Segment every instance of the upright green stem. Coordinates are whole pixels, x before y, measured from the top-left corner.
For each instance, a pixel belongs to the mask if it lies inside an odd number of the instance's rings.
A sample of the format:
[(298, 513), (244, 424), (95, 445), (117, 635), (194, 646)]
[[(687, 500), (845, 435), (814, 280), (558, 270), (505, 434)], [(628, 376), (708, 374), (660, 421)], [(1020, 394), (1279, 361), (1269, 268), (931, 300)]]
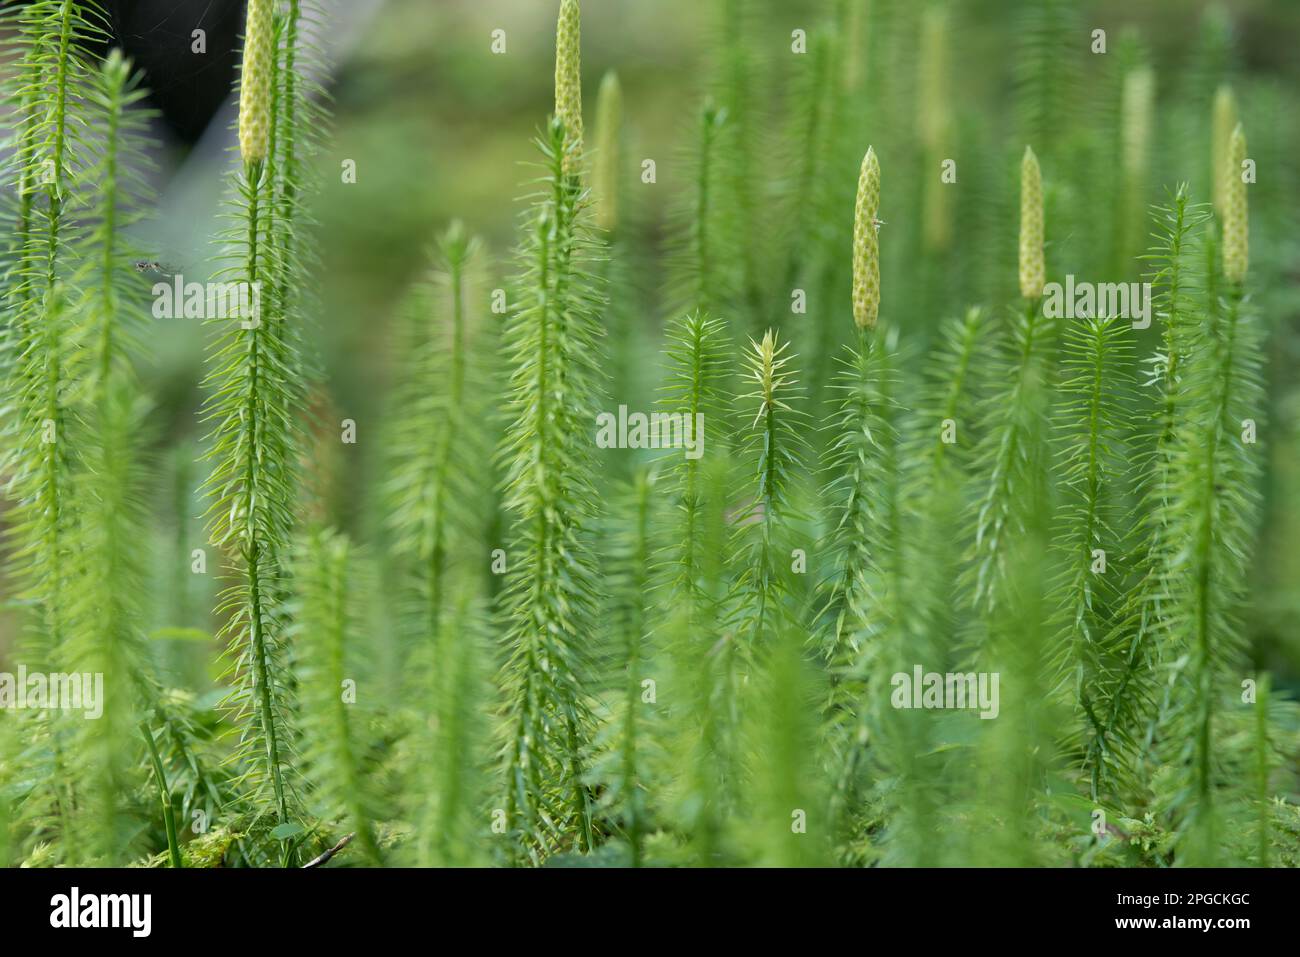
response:
[[(280, 762), (278, 735), (270, 691), (269, 656), (264, 629), (264, 600), (262, 582), (268, 570), (262, 565), (274, 559), (264, 553), (261, 534), (256, 521), (256, 509), (264, 507), (257, 499), (259, 465), (261, 458), (258, 398), (260, 373), (260, 332), (264, 318), (257, 316), (247, 338), (247, 367), (249, 371), (249, 385), (244, 406), (245, 428), (248, 439), (245, 443), (244, 502), (245, 526), (243, 544), (248, 592), (248, 607), (251, 653), (257, 702), (277, 807), (279, 824), (288, 823), (289, 817)], [(263, 172), (263, 163), (252, 161), (245, 164), (245, 175), (251, 187), (247, 216), (247, 280), (252, 288), (259, 280), (259, 219)]]
[(1271, 813), (1269, 785), (1271, 748), (1269, 722), (1269, 704), (1270, 682), (1268, 674), (1262, 674), (1257, 681), (1255, 707), (1255, 761), (1257, 830), (1258, 867), (1270, 867), (1270, 817)]
[[(447, 483), (453, 444), (457, 440), (456, 429), (449, 424), (439, 434), (437, 451), (434, 456), (431, 499), (436, 504), (431, 531), (428, 572), (430, 633), (437, 636), (443, 616), (447, 536), (446, 517), (449, 506), (447, 499)], [(452, 340), (448, 398), (448, 414), (453, 422), (460, 416), (466, 399), (466, 340), (464, 294), (464, 257), (458, 249), (448, 253), (448, 266), (452, 297)]]
[[(1023, 417), (1038, 414), (1029, 405), (1028, 391), (1034, 372), (1033, 366), (1038, 340), (1040, 299), (1024, 299), (1025, 318), (1012, 388), (1006, 408), (998, 412), (1006, 417), (1000, 427), (1002, 436), (995, 453), (992, 478), (979, 510), (979, 531), (977, 535), (978, 574), (975, 591), (975, 601), (991, 613), (998, 603), (1002, 560), (1007, 545), (1006, 536), (1017, 509), (1024, 509), (1023, 514), (1035, 514), (1041, 503), (1037, 501), (1026, 503), (1014, 501), (1014, 484), (1017, 473), (1023, 466), (1025, 431), (1028, 425)], [(1041, 476), (1031, 475), (1036, 500)]]
[(1213, 608), (1218, 590), (1213, 574), (1217, 504), (1219, 496), (1218, 456), (1232, 400), (1232, 384), (1241, 294), (1240, 284), (1230, 284), (1227, 313), (1221, 328), (1219, 379), (1213, 417), (1209, 425), (1203, 481), (1203, 508), (1195, 543), (1196, 560), (1194, 586), (1193, 646), (1196, 665), (1195, 681), (1197, 698), (1194, 726), (1193, 781), (1198, 800), (1197, 815), (1209, 830), (1203, 832), (1204, 846), (1213, 847), (1213, 776), (1212, 727), (1214, 715), (1215, 638), (1213, 626)]
[(629, 562), (636, 578), (626, 630), (626, 694), (623, 726), (622, 773), (628, 819), (627, 832), (633, 867), (641, 867), (643, 854), (643, 824), (640, 793), (641, 782), (638, 770), (638, 716), (641, 705), (640, 669), (642, 658), (642, 639), (645, 629), (644, 601), (648, 591), (646, 571), (650, 563), (649, 545), (650, 481), (644, 473), (639, 473), (636, 482), (634, 548)]
[[(298, 98), (296, 68), (297, 43), (301, 0), (290, 0), (284, 26), (283, 96), (278, 82), (273, 85), (273, 116), (283, 117), (283, 128), (289, 135), (281, 137), (278, 146), (282, 151), (278, 181), (280, 196), (278, 214), (281, 227), (278, 275), (276, 294), (280, 315), (288, 315), (288, 304), (294, 290), (292, 265), (296, 254), (294, 246), (295, 230), (291, 227), (295, 214), (299, 176), (297, 149)], [(273, 123), (271, 127), (274, 154), (274, 140), (278, 124)]]
[(702, 117), (700, 163), (695, 219), (694, 251), (696, 259), (696, 286), (694, 300), (695, 308), (706, 312), (710, 311), (713, 280), (711, 275), (712, 265), (709, 246), (710, 238), (709, 227), (711, 179), (716, 115), (712, 109), (706, 107)]
[(166, 777), (153, 734), (146, 724), (142, 723), (139, 728), (146, 742), (161, 805), (168, 844), (170, 863), (172, 868), (183, 868), (183, 861), (180, 853), (171, 795), (167, 785)]
[[(569, 305), (568, 300), (572, 253), (572, 230), (577, 198), (582, 187), (575, 173), (564, 173), (555, 177), (554, 204), (557, 242), (555, 246), (555, 281), (554, 298), (557, 315), (567, 318)], [(571, 699), (566, 704), (564, 717), (568, 748), (569, 771), (571, 778), (573, 808), (580, 825), (579, 849), (585, 853), (594, 847), (594, 836), (589, 792), (584, 781), (584, 769), (580, 754), (582, 741), (578, 731), (575, 704)], [(561, 389), (565, 383), (565, 371), (562, 363), (556, 370)], [(552, 567), (551, 574), (558, 575), (560, 570)], [(566, 345), (560, 341), (556, 346), (562, 350)]]

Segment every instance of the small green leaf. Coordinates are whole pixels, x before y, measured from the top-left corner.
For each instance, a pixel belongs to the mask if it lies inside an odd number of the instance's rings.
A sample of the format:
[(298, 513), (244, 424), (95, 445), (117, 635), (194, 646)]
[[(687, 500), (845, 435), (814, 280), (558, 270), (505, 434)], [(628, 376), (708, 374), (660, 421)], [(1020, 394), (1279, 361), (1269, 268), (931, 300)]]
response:
[(271, 837), (280, 840), (287, 840), (300, 834), (304, 833), (305, 829), (299, 824), (292, 822), (287, 822), (279, 825), (270, 831)]

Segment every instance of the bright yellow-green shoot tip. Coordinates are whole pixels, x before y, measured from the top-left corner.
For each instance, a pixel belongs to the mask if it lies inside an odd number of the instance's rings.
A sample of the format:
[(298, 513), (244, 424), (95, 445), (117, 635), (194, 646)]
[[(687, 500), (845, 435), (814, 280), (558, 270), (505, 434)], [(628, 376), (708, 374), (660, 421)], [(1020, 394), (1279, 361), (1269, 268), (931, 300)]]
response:
[(240, 82), (239, 137), (241, 155), (246, 163), (259, 163), (265, 161), (269, 151), (272, 117), (272, 89), (275, 67), (274, 44), (274, 0), (249, 0), (246, 27), (244, 51)]
[(583, 139), (581, 80), (581, 47), (580, 10), (578, 0), (562, 0), (557, 23), (555, 74), (555, 116), (563, 123), (565, 131), (565, 151), (563, 167), (566, 174), (576, 173), (580, 161)]
[(880, 298), (879, 240), (880, 168), (874, 149), (869, 147), (862, 161), (855, 210), (853, 259), (853, 312), (855, 324), (862, 329), (874, 329), (878, 318)]
[(607, 231), (613, 231), (618, 223), (619, 176), (623, 115), (621, 87), (616, 73), (610, 71), (602, 80), (597, 99), (596, 137), (597, 147), (592, 170), (592, 191), (595, 199), (597, 225)]
[(1239, 283), (1245, 281), (1249, 260), (1248, 215), (1247, 184), (1243, 177), (1247, 154), (1245, 133), (1241, 125), (1237, 124), (1230, 136), (1223, 176), (1222, 238), (1223, 266), (1225, 276), (1230, 282)]
[(1230, 86), (1224, 84), (1217, 88), (1213, 104), (1212, 126), (1211, 165), (1213, 180), (1212, 196), (1215, 212), (1222, 217), (1225, 199), (1224, 195), (1225, 169), (1227, 165), (1229, 142), (1233, 131), (1237, 124), (1237, 110), (1235, 98)]
[(1044, 232), (1044, 208), (1040, 166), (1032, 148), (1027, 146), (1022, 159), (1019, 248), (1019, 283), (1022, 296), (1031, 300), (1040, 298), (1045, 284)]

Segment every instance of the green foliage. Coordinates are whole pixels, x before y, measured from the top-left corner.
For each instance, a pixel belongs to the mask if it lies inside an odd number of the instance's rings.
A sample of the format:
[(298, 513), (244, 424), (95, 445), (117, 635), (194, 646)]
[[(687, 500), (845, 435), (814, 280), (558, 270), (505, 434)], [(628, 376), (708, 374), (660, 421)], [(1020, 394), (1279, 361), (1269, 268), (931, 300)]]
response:
[(87, 173), (100, 190), (81, 257), (88, 263), (79, 312), (84, 328), (72, 336), (89, 344), (91, 364), (84, 375), (72, 440), (80, 455), (73, 496), (79, 504), (78, 585), (68, 607), (72, 626), (62, 660), (73, 671), (117, 677), (105, 684), (104, 718), (83, 724), (81, 740), (75, 745), (79, 764), (87, 768), (86, 832), (77, 839), (95, 861), (120, 860), (128, 851), (134, 826), (125, 797), (137, 791), (142, 767), (137, 748), (126, 746), (139, 738), (135, 724), (147, 716), (157, 696), (150, 658), (144, 643), (142, 595), (147, 560), (142, 546), (147, 522), (143, 501), (146, 480), (141, 462), (146, 406), (135, 380), (133, 357), (139, 354), (139, 317), (143, 312), (142, 291), (130, 265), (135, 257), (120, 234), (138, 215), (130, 170), (138, 167), (145, 117), (131, 109), (144, 97), (130, 65), (115, 50), (105, 62), (95, 86), (96, 104), (102, 112), (102, 151)]
[(586, 225), (586, 194), (577, 177), (563, 170), (568, 141), (563, 124), (553, 120), (539, 145), (544, 167), (524, 230), (519, 287), (524, 297), (503, 335), (511, 371), (508, 403), (511, 421), (501, 453), (506, 464), (506, 508), (513, 514), (515, 535), (505, 598), (509, 659), (503, 675), (508, 705), (503, 750), (507, 818), (521, 854), (536, 861), (570, 844), (583, 851), (593, 847), (592, 798), (585, 778), (594, 723), (584, 682), (590, 667), (583, 639), (596, 599), (596, 583), (582, 535), (593, 504), (588, 424), (594, 421), (599, 294), (589, 269), (602, 250)]
[(298, 547), (293, 574), (295, 596), (290, 615), (294, 623), (289, 637), (294, 641), (298, 660), (299, 708), (298, 728), (302, 742), (301, 758), (323, 821), (344, 820), (346, 829), (354, 834), (361, 855), (370, 866), (382, 863), (372, 823), (381, 817), (365, 769), (364, 709), (358, 706), (358, 646), (360, 597), (372, 591), (346, 537), (325, 528), (309, 532)]
[[(280, 828), (296, 823), (295, 740), (290, 726), (292, 706), (285, 634), (285, 564), (293, 533), (302, 426), (299, 416), (307, 389), (300, 345), (302, 315), (289, 291), (302, 286), (299, 262), (310, 260), (295, 235), (300, 227), (297, 202), (302, 176), (292, 144), (299, 136), (301, 91), (283, 75), (292, 66), (301, 9), (296, 2), (276, 29), (286, 38), (268, 63), (253, 48), (244, 66), (272, 73), (257, 80), (269, 91), (269, 148), (265, 157), (246, 157), (229, 198), (231, 225), (222, 238), (224, 264), (216, 279), (241, 284), (247, 299), (234, 316), (207, 318), (217, 329), (206, 383), (210, 395), (202, 418), (212, 424), (206, 456), (212, 464), (206, 483), (210, 540), (227, 553), (229, 583), (220, 600), (221, 636), (227, 643), (228, 674), (236, 688), (225, 702), (239, 730), (241, 785)], [(294, 859), (293, 841), (284, 839), (281, 858), (287, 865)], [(244, 109), (264, 110), (260, 92), (240, 105)]]
[(415, 748), (406, 792), (410, 797), (409, 819), (416, 824), (416, 838), (407, 844), (414, 851), (411, 862), (418, 866), (480, 866), (491, 860), (489, 820), (485, 805), (490, 789), (490, 678), (486, 650), (487, 616), (462, 594), (451, 606), (418, 670), (422, 680), (416, 702), (418, 714), (430, 716), (415, 732)]
[(973, 607), (985, 617), (993, 615), (1005, 599), (1012, 581), (1007, 559), (1018, 537), (1043, 532), (1046, 517), (1047, 391), (1051, 359), (1048, 344), (1048, 322), (1041, 314), (1039, 302), (1029, 301), (1015, 317), (1011, 341), (1000, 352), (990, 370), (990, 379), (1000, 387), (988, 396), (981, 417), (987, 423), (973, 469), (981, 478), (982, 490), (972, 513), (973, 537), (970, 587)]
[(706, 496), (705, 470), (708, 462), (727, 458), (729, 404), (726, 394), (729, 372), (727, 363), (730, 344), (723, 322), (694, 312), (676, 320), (667, 328), (665, 353), (668, 365), (659, 405), (666, 414), (684, 414), (691, 423), (702, 421), (704, 448), (718, 450), (708, 460), (672, 454), (667, 457), (661, 487), (668, 490), (674, 518), (674, 534), (664, 556), (666, 575), (673, 587), (673, 597), (694, 608), (697, 602), (718, 602), (718, 594), (701, 575), (706, 562), (701, 535), (708, 512), (722, 510), (726, 503)]
[(610, 546), (604, 562), (609, 600), (609, 630), (606, 668), (608, 685), (602, 696), (607, 704), (601, 719), (604, 734), (598, 744), (600, 754), (592, 769), (592, 777), (603, 785), (600, 807), (612, 830), (626, 841), (629, 866), (638, 867), (644, 863), (646, 838), (652, 818), (646, 792), (646, 778), (656, 758), (653, 735), (657, 709), (657, 684), (646, 676), (655, 650), (650, 646), (653, 557), (656, 550), (652, 535), (656, 517), (653, 497), (658, 476), (642, 469), (616, 499), (609, 523)]
[[(32, 671), (103, 673), (103, 719), (55, 709), (0, 707), (0, 865), (279, 866), (1297, 866), (1300, 862), (1295, 687), (1294, 404), (1288, 210), (1296, 199), (1286, 89), (1262, 84), (1224, 12), (1207, 12), (1194, 58), (1176, 70), (1134, 30), (1116, 30), (1107, 57), (1088, 53), (1085, 10), (1062, 0), (1014, 3), (1010, 62), (991, 62), (963, 4), (836, 0), (783, 43), (787, 4), (717, 0), (693, 104), (677, 104), (681, 145), (650, 183), (636, 169), (650, 107), (635, 63), (607, 75), (585, 139), (579, 2), (559, 3), (554, 104), (518, 224), (514, 276), (501, 279), (488, 216), (444, 228), (416, 281), (392, 292), (393, 321), (364, 323), (384, 362), (354, 362), (379, 395), (377, 416), (314, 366), (320, 276), (313, 219), (332, 199), (322, 64), (309, 38), (322, 12), (302, 0), (253, 3), (241, 76), (240, 160), (225, 207), (217, 281), (261, 284), (256, 315), (212, 316), (201, 447), (146, 374), (151, 261), (134, 238), (152, 202), (144, 88), (120, 52), (91, 56), (110, 28), (95, 3), (37, 0), (3, 11), (4, 132), (12, 154), (0, 200), (6, 615), (23, 633), (4, 659)], [(1055, 312), (1054, 273), (1097, 284), (1138, 277), (1152, 283), (1150, 330), (1130, 316)], [(602, 420), (620, 408), (685, 424), (691, 447), (629, 440), (597, 453)], [(1015, 138), (984, 115), (990, 95), (1013, 90)], [(1257, 159), (1259, 185), (1206, 172)], [(1230, 80), (1242, 115), (1223, 108)]]
[(722, 603), (728, 586), (726, 552), (728, 533), (726, 501), (730, 476), (721, 459), (706, 459), (697, 484), (701, 505), (690, 528), (690, 544), (698, 547), (699, 560), (694, 571), (696, 591), (671, 592), (670, 614), (658, 631), (669, 662), (667, 672), (675, 693), (667, 732), (669, 763), (665, 777), (670, 781), (673, 818), (685, 839), (688, 862), (700, 866), (713, 866), (731, 860), (732, 847), (726, 821), (739, 802), (738, 733), (734, 689), (727, 670)]
[(1213, 795), (1224, 771), (1213, 741), (1224, 692), (1235, 684), (1231, 677), (1240, 670), (1243, 652), (1237, 616), (1245, 584), (1240, 560), (1253, 531), (1253, 514), (1258, 502), (1253, 483), (1258, 466), (1252, 451), (1242, 440), (1242, 423), (1259, 404), (1258, 336), (1238, 289), (1231, 290), (1221, 323), (1202, 323), (1189, 347), (1187, 375), (1182, 384), (1187, 418), (1175, 437), (1170, 473), (1169, 537), (1180, 544), (1185, 566), (1171, 584), (1168, 631), (1178, 642), (1178, 658), (1171, 664), (1172, 680), (1187, 690), (1169, 708), (1165, 719), (1172, 724), (1171, 739), (1183, 746), (1187, 780), (1179, 814), (1185, 826), (1188, 859), (1208, 864), (1218, 861), (1218, 829), (1223, 826)]
[(866, 704), (879, 694), (882, 679), (902, 652), (900, 605), (904, 584), (898, 577), (901, 559), (898, 412), (893, 396), (898, 386), (891, 347), (881, 334), (860, 330), (857, 347), (846, 349), (836, 387), (841, 396), (841, 414), (827, 426), (835, 433), (825, 443), (831, 452), (826, 469), (825, 499), (832, 503), (834, 522), (823, 549), (832, 556), (832, 576), (823, 583), (819, 641), (830, 676), (827, 705), (829, 765), (839, 770), (832, 808), (837, 828), (844, 829), (869, 786), (867, 742), (879, 725), (880, 711)]
[(745, 356), (745, 384), (754, 390), (742, 395), (743, 413), (755, 412), (741, 438), (740, 454), (748, 460), (753, 485), (750, 497), (732, 521), (735, 529), (733, 549), (740, 570), (731, 600), (730, 622), (735, 629), (723, 652), (730, 662), (752, 662), (786, 621), (793, 598), (787, 537), (791, 521), (799, 517), (791, 494), (795, 475), (800, 468), (804, 444), (799, 432), (800, 413), (790, 404), (798, 393), (797, 383), (789, 366), (788, 344), (781, 344), (774, 333), (768, 332), (761, 342), (752, 340)]
[[(299, 385), (291, 381), (296, 359), (272, 324), (285, 317), (264, 315), (253, 319), (223, 318), (210, 321), (221, 326), (208, 381), (212, 396), (204, 417), (215, 422), (207, 455), (214, 465), (205, 485), (210, 499), (208, 514), (211, 541), (230, 553), (230, 586), (223, 592), (220, 609), (226, 620), (220, 635), (229, 642), (229, 673), (240, 688), (228, 701), (239, 725), (248, 785), (280, 823), (290, 823), (290, 791), (284, 783), (285, 766), (292, 741), (288, 731), (290, 685), (286, 679), (283, 619), (279, 612), (284, 561), (292, 534), (298, 428), (290, 411)], [(226, 273), (229, 282), (269, 282), (272, 251), (264, 169), (249, 165), (237, 179), (233, 204), (245, 227), (231, 234), (232, 259), (243, 259)]]
[(474, 553), (484, 532), (486, 505), (479, 481), (489, 454), (475, 419), (484, 412), (478, 399), (487, 385), (484, 352), (485, 331), (470, 306), (475, 289), (471, 273), (478, 245), (457, 223), (439, 240), (435, 275), (413, 291), (404, 308), (408, 315), (397, 344), (401, 371), (395, 390), (391, 429), (387, 443), (391, 451), (386, 493), (394, 546), (407, 563), (407, 572), (416, 579), (419, 605), (415, 634), (426, 637), (439, 631), (456, 557)]
[(678, 194), (670, 211), (671, 242), (666, 256), (669, 288), (668, 305), (675, 315), (700, 312), (709, 315), (722, 315), (721, 310), (732, 302), (737, 284), (732, 261), (726, 255), (727, 237), (733, 230), (731, 208), (722, 201), (722, 189), (719, 183), (720, 142), (727, 124), (727, 114), (710, 99), (703, 106), (690, 135), (690, 148), (682, 153), (681, 165), (688, 170), (691, 191)]
[[(1109, 730), (1115, 723), (1110, 711), (1122, 705), (1113, 696), (1125, 676), (1128, 650), (1124, 632), (1114, 626), (1122, 610), (1128, 535), (1124, 526), (1123, 499), (1126, 460), (1124, 440), (1131, 428), (1129, 409), (1133, 407), (1131, 330), (1123, 319), (1112, 318), (1080, 320), (1066, 331), (1061, 385), (1062, 402), (1057, 411), (1057, 433), (1063, 447), (1058, 454), (1062, 498), (1056, 544), (1061, 553), (1062, 574), (1055, 592), (1061, 620), (1056, 670), (1083, 727), (1084, 768), (1091, 775), (1091, 797), (1097, 798)], [(1132, 688), (1121, 688), (1121, 697), (1130, 696)]]

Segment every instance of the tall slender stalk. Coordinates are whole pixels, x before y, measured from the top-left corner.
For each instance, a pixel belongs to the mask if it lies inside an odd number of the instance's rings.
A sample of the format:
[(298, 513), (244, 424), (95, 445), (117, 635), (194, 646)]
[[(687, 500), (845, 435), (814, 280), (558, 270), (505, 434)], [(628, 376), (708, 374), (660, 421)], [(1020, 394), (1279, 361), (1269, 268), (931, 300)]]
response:
[(299, 722), (304, 743), (302, 760), (325, 820), (342, 819), (368, 865), (382, 863), (373, 823), (380, 815), (364, 762), (365, 754), (364, 719), (359, 704), (362, 686), (354, 646), (360, 631), (359, 596), (366, 594), (366, 580), (347, 538), (331, 530), (316, 527), (303, 537), (295, 557), (293, 580), (297, 598), (293, 611), (293, 635), (301, 649)]
[(528, 297), (506, 329), (506, 346), (512, 369), (509, 409), (512, 420), (502, 451), (507, 463), (505, 507), (516, 516), (510, 578), (504, 598), (509, 656), (503, 677), (506, 688), (508, 737), (501, 755), (507, 776), (506, 813), (518, 858), (536, 863), (563, 847), (585, 852), (594, 847), (593, 800), (586, 779), (593, 720), (583, 681), (590, 666), (584, 636), (595, 602), (595, 581), (582, 531), (592, 513), (590, 433), (597, 377), (595, 310), (601, 301), (589, 269), (602, 250), (587, 228), (586, 193), (582, 185), (578, 11), (577, 0), (563, 0), (557, 31), (556, 114), (541, 142), (543, 173), (521, 249), (523, 272), (517, 287)]
[(1049, 382), (1051, 363), (1041, 299), (1045, 283), (1043, 191), (1038, 163), (1033, 151), (1027, 147), (1021, 165), (1021, 203), (1019, 281), (1023, 302), (1008, 351), (993, 370), (991, 380), (1001, 385), (990, 395), (985, 412), (987, 427), (974, 467), (982, 486), (975, 503), (969, 585), (978, 623), (977, 660), (1005, 686), (1018, 689), (992, 728), (982, 727), (978, 752), (982, 794), (1000, 825), (986, 852), (988, 862), (1025, 865), (1037, 860), (1032, 814), (1033, 800), (1052, 755), (1043, 730), (1048, 719), (1042, 682), (1047, 664), (1045, 575), (1040, 557), (1048, 543), (1048, 453), (1046, 423), (1050, 406)]
[(180, 868), (184, 866), (180, 851), (172, 799), (165, 771), (151, 730), (146, 726), (141, 729), (145, 739), (147, 750), (162, 811), (167, 840), (170, 865), (174, 868)]
[(643, 866), (646, 837), (650, 830), (650, 810), (647, 803), (646, 784), (653, 731), (653, 700), (644, 700), (647, 666), (651, 659), (653, 546), (652, 540), (653, 500), (657, 475), (639, 468), (631, 484), (619, 498), (607, 573), (613, 616), (611, 709), (605, 728), (610, 737), (607, 774), (612, 782), (602, 800), (627, 842), (630, 867)]
[(1193, 801), (1177, 820), (1187, 861), (1209, 866), (1221, 860), (1222, 812), (1217, 794), (1221, 775), (1216, 740), (1224, 677), (1241, 665), (1242, 651), (1236, 612), (1244, 586), (1244, 571), (1238, 559), (1253, 530), (1259, 492), (1253, 487), (1259, 464), (1243, 439), (1243, 421), (1261, 407), (1257, 337), (1245, 301), (1245, 278), (1249, 259), (1246, 188), (1240, 168), (1247, 151), (1240, 125), (1232, 135), (1224, 186), (1222, 269), (1226, 298), (1216, 321), (1204, 323), (1192, 343), (1183, 385), (1188, 416), (1180, 430), (1172, 465), (1170, 531), (1173, 540), (1187, 543), (1170, 602), (1170, 633), (1178, 637), (1182, 655), (1175, 667), (1175, 679), (1187, 692), (1171, 709), (1172, 740), (1185, 743), (1186, 791)]
[(88, 826), (83, 838), (94, 860), (113, 861), (123, 858), (131, 825), (123, 796), (130, 793), (140, 777), (137, 748), (129, 748), (136, 726), (157, 706), (158, 692), (143, 632), (142, 588), (145, 576), (142, 454), (140, 437), (145, 431), (144, 405), (133, 366), (140, 349), (140, 328), (146, 309), (138, 280), (129, 266), (133, 258), (125, 231), (140, 216), (130, 183), (144, 163), (140, 153), (146, 119), (136, 108), (145, 95), (129, 62), (115, 49), (106, 59), (93, 87), (103, 137), (100, 155), (90, 172), (99, 192), (91, 213), (96, 226), (78, 242), (83, 259), (92, 264), (79, 307), (86, 350), (85, 386), (73, 438), (78, 451), (77, 496), (83, 503), (76, 532), (80, 537), (79, 584), (72, 610), (68, 658), (79, 670), (113, 677), (106, 681), (103, 718), (86, 726), (80, 747), (90, 784), (86, 801)]
[(486, 459), (476, 417), (481, 414), (474, 391), (483, 387), (475, 342), (479, 330), (472, 328), (470, 268), (480, 246), (457, 221), (439, 238), (434, 279), (414, 290), (400, 343), (402, 364), (391, 439), (390, 477), (386, 490), (391, 503), (390, 518), (399, 551), (419, 567), (415, 571), (423, 611), (418, 632), (426, 638), (438, 634), (447, 604), (448, 580), (454, 556), (469, 552), (484, 520), (476, 488)]
[(1274, 750), (1271, 735), (1269, 706), (1270, 702), (1271, 680), (1267, 673), (1258, 678), (1254, 707), (1254, 769), (1254, 808), (1256, 816), (1256, 866), (1270, 867), (1271, 853), (1271, 826), (1272, 804), (1270, 778), (1274, 763)]
[(428, 655), (418, 662), (422, 682), (419, 705), (433, 717), (420, 735), (412, 788), (413, 818), (417, 823), (413, 859), (418, 866), (480, 866), (491, 860), (488, 821), (484, 806), (488, 790), (489, 738), (491, 692), (484, 637), (486, 617), (482, 608), (463, 590), (450, 603)]
[[(37, 0), (16, 13), (19, 89), (9, 98), (19, 103), (18, 182), (20, 191), (14, 269), (11, 279), (10, 358), (6, 393), (12, 403), (13, 443), (7, 450), (16, 506), (10, 528), (10, 560), (18, 594), (35, 605), (35, 616), (20, 648), (28, 667), (58, 671), (72, 654), (77, 574), (82, 568), (77, 537), (81, 511), (74, 477), (76, 450), (72, 431), (83, 338), (77, 311), (80, 283), (74, 223), (85, 211), (86, 157), (94, 154), (91, 131), (94, 82), (86, 50), (104, 34), (104, 16), (97, 5), (69, 0)], [(36, 753), (49, 765), (42, 784), (31, 789), (18, 815), (33, 826), (34, 838), (52, 838), (55, 860), (83, 862), (98, 860), (104, 847), (91, 847), (71, 830), (79, 829), (83, 784), (75, 769), (79, 719), (57, 714), (23, 716), (29, 741), (43, 741)]]
[(840, 415), (827, 427), (833, 432), (825, 444), (831, 450), (824, 493), (834, 511), (826, 550), (833, 556), (830, 574), (822, 584), (823, 595), (819, 616), (821, 651), (829, 670), (827, 710), (831, 763), (839, 768), (832, 806), (833, 827), (842, 830), (862, 788), (863, 748), (870, 716), (866, 701), (867, 675), (859, 668), (864, 660), (867, 622), (871, 616), (870, 584), (877, 570), (877, 504), (881, 483), (881, 441), (887, 441), (881, 413), (881, 353), (872, 334), (879, 311), (879, 245), (875, 226), (880, 204), (880, 168), (873, 149), (869, 148), (863, 159), (856, 200), (854, 224), (852, 313), (858, 336), (856, 347), (846, 348), (836, 388), (841, 397)]
[(1107, 777), (1122, 780), (1144, 772), (1139, 756), (1150, 748), (1155, 730), (1156, 662), (1177, 659), (1179, 638), (1169, 630), (1169, 607), (1179, 573), (1183, 544), (1171, 535), (1179, 437), (1188, 413), (1186, 381), (1190, 351), (1197, 338), (1197, 325), (1206, 315), (1194, 291), (1203, 284), (1200, 256), (1194, 246), (1209, 214), (1191, 201), (1185, 183), (1179, 187), (1169, 203), (1156, 209), (1155, 242), (1147, 258), (1154, 266), (1151, 276), (1155, 293), (1152, 307), (1163, 328), (1163, 350), (1152, 359), (1150, 376), (1159, 386), (1158, 413), (1152, 426), (1139, 437), (1151, 452), (1135, 455), (1130, 467), (1140, 504), (1140, 517), (1134, 529), (1139, 543), (1130, 565), (1142, 576), (1127, 595), (1124, 620), (1118, 624), (1115, 638), (1124, 644), (1108, 683), (1106, 703), (1084, 759), (1085, 766), (1097, 769), (1098, 785)]
[(799, 393), (789, 365), (788, 347), (770, 330), (760, 342), (751, 340), (745, 359), (747, 381), (755, 390), (743, 396), (756, 410), (743, 441), (753, 462), (754, 489), (750, 500), (735, 520), (737, 547), (743, 559), (736, 587), (735, 631), (724, 652), (733, 666), (752, 661), (789, 613), (790, 579), (786, 533), (790, 522), (798, 516), (791, 495), (792, 476), (800, 466), (804, 444), (797, 429), (801, 414), (790, 403)]
[[(283, 333), (284, 313), (274, 285), (279, 278), (276, 243), (279, 234), (271, 149), (277, 77), (272, 0), (252, 0), (249, 6), (240, 88), (239, 134), (242, 169), (235, 182), (234, 214), (243, 225), (229, 236), (227, 278), (242, 285), (246, 298), (238, 317), (207, 317), (221, 328), (207, 381), (212, 392), (203, 416), (214, 423), (208, 457), (213, 462), (205, 487), (210, 498), (209, 527), (213, 543), (231, 549), (232, 582), (222, 596), (220, 611), (227, 615), (222, 633), (229, 643), (230, 672), (239, 684), (227, 701), (241, 730), (240, 751), (254, 800), (261, 803), (269, 786), (269, 811), (278, 825), (289, 825), (294, 817), (292, 787), (287, 781), (295, 747), (287, 725), (289, 684), (285, 670), (281, 575), (291, 535), (299, 427), (291, 407), (299, 365), (293, 339)], [(291, 843), (283, 843), (282, 862), (292, 862)]]
[(1107, 699), (1115, 673), (1124, 671), (1124, 633), (1116, 628), (1122, 609), (1126, 531), (1121, 524), (1120, 508), (1125, 456), (1122, 442), (1130, 427), (1127, 409), (1132, 406), (1131, 336), (1122, 318), (1080, 319), (1067, 330), (1062, 390), (1064, 397), (1056, 422), (1064, 444), (1059, 466), (1066, 500), (1057, 540), (1063, 568), (1056, 595), (1061, 619), (1057, 672), (1062, 685), (1070, 686), (1072, 701), (1084, 730), (1084, 766), (1090, 777), (1090, 792), (1095, 801), (1112, 757), (1106, 753), (1107, 733), (1112, 726)]

